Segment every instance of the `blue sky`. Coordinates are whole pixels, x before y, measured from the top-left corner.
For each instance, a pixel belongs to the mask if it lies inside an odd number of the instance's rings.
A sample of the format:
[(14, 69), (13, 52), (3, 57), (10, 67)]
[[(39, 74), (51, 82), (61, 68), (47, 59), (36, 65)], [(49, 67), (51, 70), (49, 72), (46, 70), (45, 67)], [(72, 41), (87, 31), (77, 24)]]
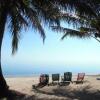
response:
[(25, 31), (20, 32), (22, 33), (21, 38), (19, 43), (19, 47), (17, 52), (13, 57), (11, 54), (11, 34), (6, 29), (5, 34), (3, 42), (2, 51), (2, 64), (4, 73), (10, 73), (14, 72), (15, 73), (16, 71), (22, 73), (23, 73), (23, 70), (29, 71), (30, 72), (33, 68), (35, 73), (35, 70), (37, 73), (44, 69), (41, 68), (44, 68), (52, 73), (55, 69), (56, 72), (56, 70), (61, 71), (59, 70), (65, 71), (65, 69), (68, 70), (71, 68), (74, 72), (76, 69), (76, 72), (81, 71), (86, 71), (92, 73), (92, 72), (97, 73), (95, 72), (100, 73), (100, 43), (93, 39), (81, 39), (74, 37), (75, 38), (69, 37), (68, 37), (62, 41), (60, 39), (63, 34), (64, 33), (57, 33), (52, 31), (48, 29), (44, 30), (46, 31), (46, 39), (44, 44), (43, 45), (42, 39), (39, 34), (31, 29), (28, 29), (25, 33)]

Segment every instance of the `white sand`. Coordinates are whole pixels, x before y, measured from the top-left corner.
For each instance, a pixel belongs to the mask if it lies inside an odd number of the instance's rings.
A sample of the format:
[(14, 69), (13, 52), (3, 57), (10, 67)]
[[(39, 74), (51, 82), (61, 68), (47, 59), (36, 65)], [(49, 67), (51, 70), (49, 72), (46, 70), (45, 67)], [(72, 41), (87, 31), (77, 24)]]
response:
[[(87, 93), (85, 94), (87, 97), (90, 93), (90, 97), (88, 98), (90, 98), (92, 93), (97, 92), (98, 92), (100, 96), (100, 80), (96, 80), (97, 77), (100, 77), (100, 76), (85, 76), (85, 80), (83, 81), (86, 81), (82, 84), (69, 83), (71, 84), (67, 86), (57, 86), (59, 85), (51, 86), (46, 86), (42, 88), (39, 89), (39, 91), (37, 91), (33, 89), (32, 90), (32, 85), (37, 84), (38, 84), (39, 80), (39, 77), (20, 77), (10, 78), (6, 78), (6, 80), (8, 84), (10, 87), (10, 89), (16, 90), (22, 93), (24, 93), (30, 96), (34, 95), (38, 98), (45, 98), (42, 100), (49, 100), (47, 99), (54, 100), (54, 99), (57, 100), (82, 100), (78, 98), (81, 98), (81, 94), (84, 97), (84, 93)], [(73, 81), (75, 81), (77, 77), (78, 76), (74, 76), (73, 79)], [(99, 100), (98, 98), (100, 97), (98, 97), (97, 96), (97, 100)], [(35, 99), (31, 99), (29, 100), (33, 100)], [(50, 81), (51, 83), (51, 78)], [(83, 92), (86, 91), (88, 92)], [(81, 99), (84, 100), (86, 99)], [(92, 99), (95, 100), (96, 100), (96, 99)], [(88, 100), (87, 98), (86, 100)]]

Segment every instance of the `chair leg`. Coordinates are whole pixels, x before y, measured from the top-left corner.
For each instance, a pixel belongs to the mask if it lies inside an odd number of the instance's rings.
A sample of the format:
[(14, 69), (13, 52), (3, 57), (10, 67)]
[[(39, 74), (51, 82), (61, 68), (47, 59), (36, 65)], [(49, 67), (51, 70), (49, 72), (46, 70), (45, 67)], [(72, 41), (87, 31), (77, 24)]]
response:
[(54, 85), (54, 82), (52, 80), (52, 85)]
[(73, 84), (73, 81), (70, 82)]
[(49, 82), (47, 85), (49, 86)]

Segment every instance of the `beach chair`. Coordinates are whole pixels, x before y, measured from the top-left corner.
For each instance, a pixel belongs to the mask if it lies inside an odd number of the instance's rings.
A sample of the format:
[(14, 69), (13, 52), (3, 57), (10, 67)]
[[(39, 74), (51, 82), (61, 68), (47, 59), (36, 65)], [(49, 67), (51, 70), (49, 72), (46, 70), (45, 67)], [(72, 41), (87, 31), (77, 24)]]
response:
[(47, 85), (49, 82), (49, 75), (47, 74), (41, 74), (40, 77), (39, 81), (40, 83), (38, 84), (43, 85)]
[(33, 89), (41, 88), (47, 85), (48, 85), (49, 81), (49, 75), (47, 74), (41, 74), (39, 78), (39, 83), (35, 85), (32, 85)]
[(76, 83), (83, 83), (85, 75), (85, 73), (78, 73), (77, 79)]
[(64, 75), (63, 81), (65, 82), (69, 81), (67, 82), (72, 82), (72, 72), (65, 72)]
[(52, 84), (54, 85), (55, 84), (59, 84), (60, 74), (52, 74)]
[(65, 72), (63, 77), (61, 78), (62, 82), (63, 83), (72, 82), (72, 72)]

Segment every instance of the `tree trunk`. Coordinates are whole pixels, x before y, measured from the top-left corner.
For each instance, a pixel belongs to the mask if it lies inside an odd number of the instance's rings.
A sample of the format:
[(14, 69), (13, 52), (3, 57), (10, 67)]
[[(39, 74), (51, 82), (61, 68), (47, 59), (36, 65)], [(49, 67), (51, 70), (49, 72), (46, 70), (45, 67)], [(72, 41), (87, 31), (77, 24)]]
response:
[(2, 43), (1, 34), (0, 37), (0, 96), (6, 96), (8, 94), (6, 94), (8, 90), (8, 87), (5, 80), (3, 76), (1, 65), (1, 49)]
[(3, 75), (1, 65), (1, 50), (3, 37), (4, 33), (5, 27), (7, 16), (6, 14), (2, 13), (2, 15), (0, 15), (1, 19), (0, 17), (0, 98), (2, 96), (6, 96), (8, 91), (8, 87)]

